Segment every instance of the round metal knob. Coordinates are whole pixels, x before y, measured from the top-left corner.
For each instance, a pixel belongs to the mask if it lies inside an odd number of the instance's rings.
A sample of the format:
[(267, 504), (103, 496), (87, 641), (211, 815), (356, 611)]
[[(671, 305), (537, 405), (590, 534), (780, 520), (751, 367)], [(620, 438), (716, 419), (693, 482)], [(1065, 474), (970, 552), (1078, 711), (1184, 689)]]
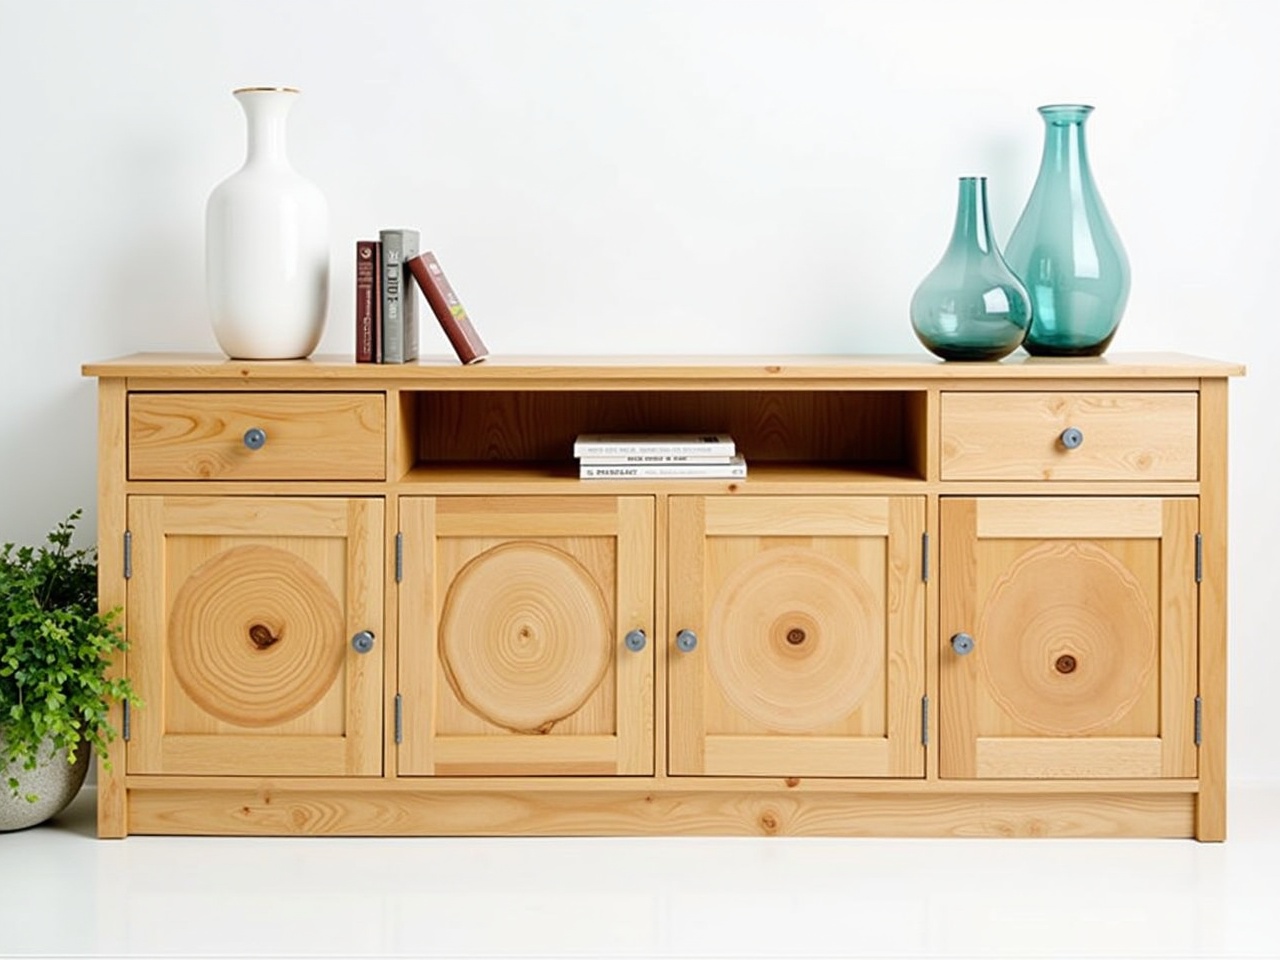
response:
[(639, 629), (634, 629), (627, 633), (624, 639), (625, 646), (633, 652), (640, 652), (645, 649), (647, 642), (647, 637), (644, 631)]
[(265, 445), (267, 438), (265, 431), (257, 427), (252, 427), (245, 432), (243, 438), (244, 445), (251, 450), (259, 450)]
[(361, 654), (366, 654), (372, 650), (375, 644), (375, 637), (372, 631), (366, 630), (361, 630), (354, 635), (351, 640), (351, 644), (354, 650)]
[(1082, 445), (1084, 439), (1082, 431), (1074, 427), (1067, 427), (1061, 434), (1059, 439), (1064, 448), (1069, 449), (1074, 449)]
[(688, 653), (696, 648), (698, 641), (696, 634), (692, 631), (687, 629), (682, 629), (677, 633), (676, 640), (676, 645), (681, 652)]
[(951, 646), (954, 652), (958, 655), (966, 655), (972, 652), (976, 643), (971, 635), (961, 632), (952, 636), (950, 640)]

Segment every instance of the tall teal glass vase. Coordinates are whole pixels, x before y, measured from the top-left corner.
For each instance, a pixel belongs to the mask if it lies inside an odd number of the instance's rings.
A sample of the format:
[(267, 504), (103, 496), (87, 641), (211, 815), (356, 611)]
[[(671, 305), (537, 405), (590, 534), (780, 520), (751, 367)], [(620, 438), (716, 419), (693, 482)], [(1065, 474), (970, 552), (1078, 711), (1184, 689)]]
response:
[(1092, 105), (1045, 105), (1038, 109), (1045, 122), (1044, 148), (1039, 172), (1028, 202), (1005, 248), (1006, 261), (1025, 284), (1032, 298), (1033, 320), (1023, 346), (1030, 354), (1049, 356), (1099, 356), (1105, 351), (1117, 330), (1127, 302), (1130, 285), (1130, 268), (1126, 254), (1097, 189), (1086, 150), (1085, 122), (1093, 110)]
[(994, 240), (988, 214), (986, 177), (960, 177), (957, 210), (952, 236), (942, 259), (917, 287), (910, 304), (910, 316), (914, 332), (927, 349), (945, 360), (979, 361), (1000, 359), (1015, 350), (1022, 342), (1032, 319), (1027, 292), (1001, 255)]

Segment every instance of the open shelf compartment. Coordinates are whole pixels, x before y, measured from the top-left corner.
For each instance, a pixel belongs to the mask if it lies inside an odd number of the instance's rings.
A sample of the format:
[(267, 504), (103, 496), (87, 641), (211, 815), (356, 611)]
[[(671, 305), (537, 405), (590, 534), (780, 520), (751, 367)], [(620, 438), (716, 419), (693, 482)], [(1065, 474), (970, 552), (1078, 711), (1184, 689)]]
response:
[(406, 460), (402, 477), (429, 478), (438, 472), (483, 471), (488, 466), (508, 476), (526, 469), (531, 476), (571, 478), (577, 476), (572, 444), (579, 434), (730, 434), (750, 467), (769, 465), (770, 470), (804, 469), (837, 480), (845, 471), (865, 476), (922, 480), (927, 476), (925, 443), (926, 399), (925, 390), (796, 390), (780, 391), (724, 390), (405, 390), (401, 395), (401, 420)]

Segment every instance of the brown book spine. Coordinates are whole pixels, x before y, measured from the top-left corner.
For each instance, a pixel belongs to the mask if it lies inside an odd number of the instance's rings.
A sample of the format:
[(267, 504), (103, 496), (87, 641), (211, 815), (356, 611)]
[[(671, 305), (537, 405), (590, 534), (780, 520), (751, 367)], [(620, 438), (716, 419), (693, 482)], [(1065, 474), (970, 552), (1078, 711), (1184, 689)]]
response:
[(436, 258), (432, 252), (428, 251), (406, 261), (408, 268), (418, 285), (461, 362), (467, 365), (483, 360), (488, 354), (488, 349), (474, 328), (467, 314), (440, 267)]
[(375, 240), (359, 240), (356, 245), (356, 321), (355, 358), (357, 362), (381, 363), (381, 267), (380, 242)]

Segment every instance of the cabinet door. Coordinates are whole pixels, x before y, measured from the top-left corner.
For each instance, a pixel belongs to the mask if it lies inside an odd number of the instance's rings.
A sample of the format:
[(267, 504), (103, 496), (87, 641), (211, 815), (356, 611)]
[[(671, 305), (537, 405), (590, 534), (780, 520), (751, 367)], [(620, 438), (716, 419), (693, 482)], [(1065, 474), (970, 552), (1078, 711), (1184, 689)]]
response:
[(924, 774), (921, 707), (924, 690), (924, 588), (922, 573), (923, 498), (865, 497), (672, 497), (670, 501), (670, 637), (670, 769), (673, 774), (767, 776), (918, 777)]
[[(1197, 600), (1194, 557), (1198, 507), (1194, 499), (1128, 498), (944, 498), (941, 507), (940, 774), (952, 778), (1146, 778), (1195, 776), (1194, 718)], [(965, 642), (952, 642), (961, 633), (973, 639), (969, 653)]]
[(653, 770), (653, 499), (649, 497), (472, 497), (402, 498), (400, 508), (404, 538), (403, 578), (399, 588), (399, 687), (402, 699), (401, 775), (576, 775), (651, 774)]
[[(379, 775), (382, 770), (382, 715), (383, 503), (378, 499), (136, 496), (128, 500), (128, 522), (132, 540), (132, 576), (128, 583), (129, 670), (144, 705), (133, 711), (127, 766), (130, 773), (276, 775)], [(361, 654), (351, 641), (361, 630), (372, 633), (373, 648)]]

